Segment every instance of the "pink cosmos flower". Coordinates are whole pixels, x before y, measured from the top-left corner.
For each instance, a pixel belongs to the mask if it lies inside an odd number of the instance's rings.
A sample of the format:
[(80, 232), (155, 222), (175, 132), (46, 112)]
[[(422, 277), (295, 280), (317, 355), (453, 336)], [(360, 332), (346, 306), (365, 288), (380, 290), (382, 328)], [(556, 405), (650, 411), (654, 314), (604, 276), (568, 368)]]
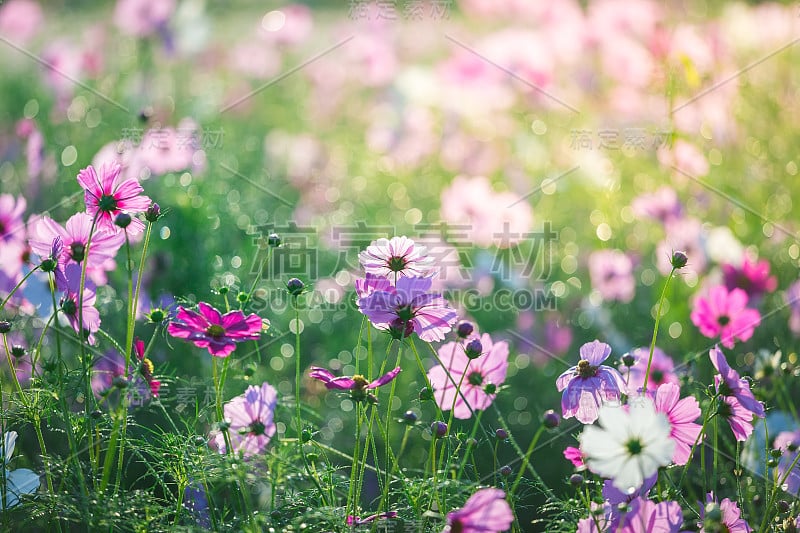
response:
[(86, 257), (87, 252), (86, 248), (88, 243), (92, 224), (92, 217), (85, 213), (78, 213), (69, 218), (64, 227), (46, 216), (37, 219), (31, 229), (31, 234), (29, 241), (32, 251), (40, 255), (46, 253), (55, 238), (61, 237), (64, 247), (63, 251), (58, 262), (63, 266), (70, 262), (80, 263), (87, 259), (87, 270), (102, 268), (107, 261), (113, 259), (125, 240), (123, 233), (107, 233), (96, 231), (92, 236), (89, 253), (90, 259)]
[(597, 250), (590, 255), (588, 264), (591, 278), (592, 287), (600, 293), (604, 300), (616, 300), (626, 303), (634, 298), (636, 283), (633, 273), (633, 262), (625, 253), (619, 250)]
[[(647, 393), (653, 393), (662, 383), (670, 383), (679, 384), (680, 380), (674, 371), (674, 361), (661, 348), (655, 347), (653, 354), (647, 386)], [(620, 365), (620, 372), (626, 380), (628, 394), (632, 395), (641, 390), (643, 386), (649, 358), (649, 347), (639, 347), (630, 351), (630, 355), (634, 357), (634, 364), (630, 367)]]
[(702, 427), (694, 421), (702, 414), (697, 400), (692, 396), (681, 399), (679, 385), (672, 383), (665, 383), (658, 387), (654, 400), (656, 411), (666, 415), (671, 426), (670, 437), (675, 443), (675, 449), (672, 458), (672, 462), (678, 465), (685, 465), (690, 457), (691, 449), (698, 440)]
[(356, 279), (354, 283), (356, 292), (359, 298), (364, 298), (376, 291), (391, 291), (392, 283), (388, 278), (369, 273), (367, 273), (365, 278), (361, 279)]
[(446, 333), (450, 331), (457, 318), (457, 314), (440, 294), (429, 292), (432, 282), (430, 277), (404, 277), (397, 279), (396, 286), (374, 291), (368, 296), (359, 298), (357, 302), (360, 311), (365, 314), (376, 328), (387, 330), (396, 338), (408, 337), (412, 332), (416, 332), (422, 340), (430, 342), (443, 340)]
[(570, 368), (558, 377), (556, 383), (559, 392), (563, 391), (562, 400), (562, 417), (566, 419), (575, 416), (578, 421), (585, 424), (590, 424), (597, 420), (599, 407), (604, 402), (619, 401), (625, 388), (624, 380), (616, 369), (606, 366), (599, 365), (611, 354), (611, 346), (596, 340), (585, 344), (580, 349), (581, 359), (577, 365)]
[(118, 0), (114, 13), (114, 23), (123, 33), (139, 37), (145, 37), (164, 28), (175, 10), (176, 4), (174, 0)]
[(200, 169), (205, 163), (205, 153), (200, 148), (199, 127), (193, 120), (184, 118), (176, 128), (158, 128), (148, 130), (144, 135), (136, 152), (136, 163), (149, 170), (152, 175), (160, 175), (172, 172), (179, 172), (191, 168)]
[(745, 255), (742, 265), (739, 267), (729, 264), (722, 265), (725, 286), (730, 291), (739, 288), (744, 290), (750, 298), (755, 298), (759, 297), (765, 293), (772, 292), (777, 288), (777, 277), (769, 275), (770, 271), (770, 264), (766, 259), (755, 262)]
[(736, 288), (729, 292), (724, 286), (714, 286), (708, 293), (707, 298), (700, 297), (696, 300), (694, 308), (690, 315), (693, 322), (704, 336), (711, 338), (719, 336), (721, 344), (728, 348), (733, 348), (736, 339), (746, 341), (751, 338), (756, 327), (760, 324), (761, 319), (759, 311), (746, 307), (748, 300), (747, 294), (741, 289)]
[[(725, 497), (719, 505), (722, 516), (721, 524), (728, 533), (751, 533), (752, 529), (746, 521), (741, 516), (741, 511), (736, 503)], [(706, 504), (711, 503), (718, 503), (713, 493), (707, 493)], [(705, 508), (701, 504), (700, 509), (701, 520), (705, 519)], [(706, 529), (701, 527), (700, 532), (705, 533)]]
[(585, 457), (579, 448), (573, 447), (566, 447), (563, 452), (564, 457), (568, 460), (577, 468), (581, 469), (585, 468), (584, 458)]
[(753, 412), (742, 406), (735, 396), (723, 396), (718, 409), (718, 416), (727, 421), (737, 441), (745, 442), (753, 432), (753, 426), (752, 422), (753, 416)]
[(676, 192), (671, 187), (663, 186), (652, 193), (642, 194), (634, 199), (631, 206), (635, 215), (640, 218), (651, 218), (665, 223), (665, 222), (677, 219), (681, 216), (682, 208)]
[[(274, 411), (277, 404), (277, 390), (265, 381), (260, 387), (249, 386), (243, 395), (235, 397), (224, 406), (224, 415), (226, 420), (230, 420), (230, 425), (228, 433), (231, 445), (235, 452), (240, 452), (246, 457), (261, 453), (269, 443), (271, 438), (276, 433), (276, 426), (274, 422)], [(216, 447), (220, 453), (226, 453), (226, 445), (224, 435), (218, 432), (214, 436)]]
[(622, 513), (615, 506), (608, 504), (603, 505), (604, 513), (598, 517), (588, 517), (579, 521), (577, 533), (656, 533), (678, 533), (683, 523), (683, 515), (679, 504), (674, 501), (668, 501), (657, 503), (639, 496), (631, 502), (627, 512)]
[(469, 498), (461, 509), (447, 513), (447, 525), (442, 533), (499, 533), (508, 529), (514, 520), (513, 512), (505, 498), (505, 494), (503, 490), (492, 488), (485, 488), (477, 491)]
[[(786, 431), (779, 433), (774, 442), (774, 448), (779, 449), (783, 451), (778, 467), (777, 472), (778, 479), (785, 488), (785, 491), (796, 496), (800, 493), (800, 462), (795, 462), (800, 444), (800, 429), (793, 432)], [(794, 465), (790, 472), (788, 467)]]
[(750, 388), (750, 383), (745, 379), (740, 377), (738, 373), (729, 366), (723, 353), (716, 346), (710, 350), (709, 355), (712, 363), (719, 373), (715, 377), (715, 384), (717, 392), (724, 396), (735, 396), (741, 406), (750, 411), (755, 415), (761, 418), (765, 416), (764, 407), (762, 403), (756, 400)]
[(227, 357), (234, 351), (237, 342), (252, 340), (258, 340), (262, 327), (262, 320), (258, 315), (252, 314), (245, 316), (243, 312), (238, 310), (229, 312), (223, 315), (216, 309), (204, 302), (199, 302), (198, 307), (199, 313), (179, 306), (175, 321), (171, 322), (168, 327), (168, 331), (173, 337), (186, 339), (201, 348), (207, 348), (210, 354), (219, 357)]
[(0, 197), (0, 244), (21, 243), (25, 240), (25, 226), (22, 217), (27, 205), (25, 198), (21, 196), (17, 198), (9, 194), (2, 194)]
[(88, 341), (90, 345), (94, 345), (96, 341), (94, 333), (98, 331), (101, 323), (99, 312), (94, 306), (96, 297), (94, 285), (88, 280), (84, 283), (82, 303), (79, 296), (81, 273), (81, 267), (76, 264), (70, 264), (65, 267), (63, 271), (57, 271), (56, 280), (59, 289), (65, 292), (60, 302), (60, 308), (66, 317), (71, 327), (80, 334), (81, 315), (82, 315), (84, 332), (88, 332)]
[(337, 377), (326, 369), (319, 367), (311, 366), (309, 377), (322, 381), (328, 390), (347, 390), (351, 391), (351, 396), (354, 401), (360, 401), (367, 400), (374, 404), (378, 399), (366, 391), (377, 388), (390, 382), (395, 379), (402, 369), (399, 366), (369, 383), (364, 376), (360, 375)]
[(394, 280), (400, 276), (424, 277), (434, 273), (433, 258), (428, 256), (426, 248), (415, 244), (413, 240), (404, 236), (388, 239), (382, 238), (375, 241), (364, 251), (359, 254), (359, 260), (366, 272)]
[(42, 10), (38, 3), (31, 0), (10, 0), (0, 6), (0, 35), (8, 39), (18, 45), (23, 46), (34, 37), (39, 30), (43, 27), (42, 21), (43, 17)]
[[(108, 233), (117, 233), (121, 229), (114, 224), (114, 220), (117, 215), (124, 212), (131, 215), (145, 211), (150, 205), (151, 201), (149, 197), (139, 195), (144, 190), (135, 179), (120, 180), (121, 165), (101, 166), (99, 174), (91, 165), (80, 171), (77, 178), (78, 182), (85, 191), (86, 212), (93, 217), (97, 216), (97, 228)], [(144, 222), (133, 216), (131, 222), (126, 231), (138, 235), (144, 228)]]
[(483, 333), (478, 344), (479, 357), (470, 358), (467, 351), (474, 348), (474, 340), (465, 339), (462, 343), (450, 342), (439, 348), (438, 355), (443, 365), (437, 365), (428, 372), (428, 378), (434, 391), (434, 397), (440, 409), (446, 411), (453, 409), (453, 417), (460, 419), (469, 419), (476, 410), (486, 410), (495, 399), (497, 389), (505, 380), (508, 364), (509, 347), (507, 341), (493, 342), (489, 334)]

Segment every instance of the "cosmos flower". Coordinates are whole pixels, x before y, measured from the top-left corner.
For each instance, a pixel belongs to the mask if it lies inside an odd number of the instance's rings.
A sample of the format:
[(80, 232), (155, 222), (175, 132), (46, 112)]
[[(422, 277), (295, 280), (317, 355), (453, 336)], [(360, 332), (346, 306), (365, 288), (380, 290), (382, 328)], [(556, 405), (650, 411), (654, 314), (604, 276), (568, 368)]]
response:
[[(800, 444), (800, 429), (793, 432), (786, 431), (779, 433), (774, 442), (774, 447), (783, 451), (777, 470), (778, 481), (781, 481), (786, 491), (796, 496), (800, 493), (800, 462), (795, 462)], [(788, 469), (793, 465), (791, 470)]]
[(611, 353), (611, 346), (596, 340), (585, 344), (580, 349), (581, 359), (577, 365), (570, 368), (558, 377), (556, 383), (559, 392), (563, 391), (562, 400), (562, 416), (566, 419), (574, 416), (580, 423), (591, 424), (598, 418), (598, 410), (603, 402), (616, 401), (620, 400), (622, 393), (625, 389), (625, 384), (619, 372), (613, 368), (600, 365)]
[(447, 524), (442, 533), (499, 533), (508, 529), (514, 520), (513, 512), (505, 498), (505, 494), (503, 490), (492, 488), (485, 488), (477, 491), (469, 498), (461, 509), (447, 513)]
[(675, 442), (670, 437), (670, 425), (665, 414), (656, 412), (653, 402), (649, 398), (641, 397), (630, 403), (627, 410), (617, 406), (603, 405), (599, 411), (599, 419), (600, 427), (593, 425), (586, 426), (579, 438), (581, 451), (586, 455), (586, 463), (589, 470), (612, 480), (614, 487), (624, 492), (640, 488), (645, 480), (657, 472), (659, 467), (669, 465), (674, 452)]
[[(274, 411), (277, 404), (277, 390), (265, 381), (260, 387), (252, 386), (248, 387), (244, 394), (231, 399), (224, 407), (224, 418), (230, 421), (230, 426), (228, 432), (233, 451), (240, 452), (245, 456), (251, 456), (262, 452), (269, 443), (271, 438), (276, 433), (276, 426), (274, 422)], [(224, 435), (218, 431), (214, 436), (216, 447), (220, 453), (226, 453), (226, 447)]]
[(770, 276), (770, 265), (768, 261), (764, 259), (757, 261), (753, 261), (745, 254), (741, 267), (737, 267), (731, 264), (723, 264), (721, 268), (723, 272), (725, 286), (730, 291), (739, 288), (745, 291), (750, 298), (757, 298), (768, 292), (773, 292), (777, 287), (777, 278), (774, 276)]
[(675, 190), (664, 185), (652, 193), (647, 193), (636, 197), (632, 202), (631, 206), (635, 215), (640, 218), (651, 218), (662, 222), (662, 223), (679, 218), (683, 210)]
[(745, 441), (749, 438), (753, 431), (753, 412), (741, 405), (735, 396), (722, 396), (717, 409), (717, 415), (728, 422), (731, 429), (737, 441)]
[(82, 315), (84, 334), (88, 332), (87, 341), (93, 346), (96, 341), (94, 334), (99, 330), (101, 321), (99, 311), (94, 307), (96, 296), (94, 285), (88, 280), (84, 283), (82, 302), (79, 295), (81, 275), (81, 267), (74, 263), (66, 266), (62, 273), (61, 269), (56, 272), (56, 282), (59, 289), (65, 292), (60, 301), (60, 309), (76, 333), (81, 333), (80, 328)]
[(17, 242), (21, 243), (25, 238), (25, 226), (22, 217), (27, 205), (25, 198), (21, 196), (15, 197), (9, 194), (2, 194), (0, 197), (0, 244), (7, 244), (13, 242)]
[(729, 292), (724, 286), (716, 286), (711, 288), (706, 298), (698, 298), (691, 313), (691, 320), (704, 336), (711, 338), (720, 337), (721, 344), (728, 348), (733, 348), (736, 339), (747, 341), (752, 337), (754, 330), (760, 323), (761, 318), (758, 310), (746, 308), (748, 299), (747, 294), (742, 289), (736, 288)]
[(597, 250), (590, 255), (588, 263), (592, 288), (598, 291), (604, 300), (609, 301), (616, 300), (625, 303), (629, 302), (634, 298), (636, 283), (633, 273), (633, 263), (626, 253), (619, 250)]
[(577, 468), (585, 468), (584, 457), (583, 453), (579, 448), (573, 447), (566, 447), (563, 452), (564, 457), (568, 460)]
[(765, 411), (762, 403), (756, 400), (751, 390), (749, 381), (740, 377), (738, 373), (729, 366), (723, 352), (716, 346), (711, 349), (709, 353), (712, 364), (718, 370), (719, 374), (715, 375), (715, 384), (717, 392), (724, 396), (735, 396), (740, 405), (762, 419), (765, 415)]
[(168, 332), (175, 337), (185, 339), (201, 348), (207, 348), (210, 354), (219, 357), (227, 357), (234, 351), (237, 342), (259, 339), (262, 326), (262, 320), (258, 315), (252, 314), (245, 316), (243, 312), (238, 310), (229, 312), (223, 315), (216, 309), (204, 302), (199, 302), (198, 307), (198, 312), (179, 306), (175, 321), (171, 322), (168, 327)]
[(390, 279), (370, 273), (367, 273), (365, 278), (356, 279), (354, 283), (357, 296), (360, 298), (365, 298), (376, 291), (391, 291), (392, 283)]
[(475, 410), (486, 410), (494, 400), (497, 388), (505, 381), (508, 364), (509, 347), (506, 341), (493, 342), (489, 334), (485, 333), (480, 337), (478, 357), (470, 357), (469, 346), (473, 341), (466, 339), (460, 343), (450, 342), (439, 348), (438, 355), (442, 365), (436, 365), (428, 373), (428, 378), (434, 390), (434, 397), (440, 409), (446, 411), (453, 409), (454, 418), (469, 419)]
[[(748, 523), (741, 516), (741, 511), (736, 503), (725, 497), (718, 505), (721, 517), (719, 524), (722, 528), (709, 530), (708, 533), (712, 531), (726, 531), (729, 533), (750, 533), (752, 530)], [(706, 499), (706, 504), (717, 504), (717, 500), (713, 493), (708, 493)], [(700, 512), (701, 520), (706, 521), (706, 506), (700, 505)], [(701, 526), (700, 533), (706, 533), (707, 529)]]
[(389, 239), (382, 238), (375, 241), (363, 251), (359, 253), (359, 260), (367, 273), (385, 277), (393, 281), (400, 276), (423, 277), (431, 275), (435, 270), (432, 257), (428, 256), (426, 248), (418, 245), (410, 238), (403, 236)]
[[(97, 228), (108, 233), (116, 233), (122, 230), (114, 224), (115, 217), (123, 212), (132, 215), (145, 211), (149, 206), (151, 202), (149, 197), (141, 195), (143, 189), (136, 179), (120, 179), (121, 168), (119, 164), (100, 167), (99, 174), (95, 168), (91, 165), (80, 171), (77, 177), (78, 182), (85, 191), (86, 212), (93, 218), (97, 215)], [(126, 231), (132, 234), (139, 234), (144, 228), (144, 222), (133, 216), (131, 222)]]
[(11, 471), (7, 470), (15, 447), (16, 440), (18, 435), (16, 431), (11, 431), (2, 434), (2, 439), (0, 453), (0, 458), (3, 462), (2, 467), (5, 471), (5, 499), (2, 503), (2, 510), (8, 509), (17, 505), (22, 495), (35, 493), (41, 483), (38, 475), (29, 469), (22, 468)]
[[(655, 346), (647, 386), (647, 393), (653, 393), (662, 383), (679, 383), (679, 379), (674, 370), (674, 363), (671, 357), (659, 348)], [(620, 373), (626, 381), (628, 394), (633, 395), (642, 389), (649, 359), (649, 347), (640, 347), (632, 350), (628, 353), (634, 358), (634, 364), (629, 367), (620, 364)]]
[(375, 290), (368, 296), (357, 299), (359, 310), (369, 318), (373, 325), (379, 329), (388, 330), (397, 338), (406, 337), (415, 331), (422, 340), (430, 342), (443, 340), (446, 333), (450, 331), (457, 319), (457, 314), (440, 294), (429, 292), (432, 281), (430, 277), (404, 277), (398, 278), (396, 285), (385, 290)]
[(657, 412), (665, 414), (670, 422), (670, 437), (675, 443), (675, 448), (672, 459), (673, 464), (685, 465), (690, 457), (691, 449), (697, 441), (702, 429), (701, 425), (694, 423), (702, 414), (697, 400), (692, 396), (680, 399), (680, 386), (673, 383), (664, 383), (656, 390), (654, 404)]
[(390, 382), (400, 373), (401, 368), (397, 367), (384, 375), (370, 382), (369, 382), (361, 375), (355, 375), (351, 377), (336, 377), (329, 371), (323, 368), (312, 366), (309, 375), (312, 378), (322, 381), (328, 390), (349, 390), (354, 401), (370, 400), (373, 404), (378, 400), (366, 391), (377, 388)]
[(621, 511), (613, 505), (607, 503), (602, 507), (603, 512), (598, 516), (581, 519), (578, 524), (577, 533), (678, 533), (683, 523), (683, 517), (680, 505), (674, 501), (668, 501), (657, 503), (642, 497), (638, 497), (630, 502), (626, 512)]

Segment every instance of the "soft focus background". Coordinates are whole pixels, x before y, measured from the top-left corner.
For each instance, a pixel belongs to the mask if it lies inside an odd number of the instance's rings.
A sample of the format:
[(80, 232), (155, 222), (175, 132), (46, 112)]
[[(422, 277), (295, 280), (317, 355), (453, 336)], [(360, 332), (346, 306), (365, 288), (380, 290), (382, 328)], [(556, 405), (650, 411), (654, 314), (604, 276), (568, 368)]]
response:
[[(612, 345), (614, 366), (625, 352), (650, 343), (655, 309), (672, 249), (686, 250), (690, 261), (668, 293), (658, 346), (671, 357), (685, 383), (711, 374), (706, 354), (711, 344), (688, 319), (695, 296), (723, 280), (724, 268), (766, 260), (775, 285), (749, 301), (764, 317), (751, 340), (736, 347), (737, 365), (752, 369), (777, 350), (788, 374), (796, 368), (800, 307), (792, 302), (792, 285), (798, 278), (798, 160), (800, 4), (623, 0), (574, 1), (476, 0), (281, 3), (126, 0), (115, 2), (44, 2), (9, 0), (0, 5), (0, 192), (25, 196), (27, 221), (45, 212), (61, 222), (83, 207), (75, 176), (84, 166), (117, 160), (168, 213), (153, 243), (143, 282), (150, 302), (223, 301), (210, 292), (247, 290), (257, 280), (255, 311), (272, 323), (259, 354), (243, 344), (233, 357), (228, 390), (238, 395), (247, 382), (269, 381), (286, 397), (294, 395), (294, 329), (302, 328), (302, 366), (321, 365), (347, 375), (367, 350), (356, 345), (362, 320), (354, 305), (353, 280), (361, 274), (356, 254), (377, 238), (406, 234), (427, 247), (443, 269), (437, 282), (463, 318), (511, 345), (509, 378), (484, 420), (483, 440), (502, 424), (526, 447), (544, 409), (560, 409), (554, 378), (578, 359), (577, 347), (595, 337)], [(179, 414), (212, 397), (209, 357), (190, 345), (162, 342), (152, 356), (165, 380), (161, 401)], [(320, 441), (348, 451), (352, 437), (352, 402), (308, 381), (302, 395)], [(533, 457), (548, 484), (564, 492), (571, 466), (560, 454), (580, 425), (568, 420)], [(123, 331), (123, 273), (111, 271), (98, 296), (105, 329)], [(422, 377), (404, 371), (396, 411), (415, 410), (428, 427), (433, 410), (416, 399)], [(295, 276), (311, 287), (297, 324), (282, 286)], [(419, 430), (403, 462), (411, 470), (422, 466), (430, 436)], [(277, 231), (284, 243), (265, 265), (267, 234)], [(509, 443), (499, 443), (497, 465), (516, 457)], [(373, 330), (376, 353), (383, 353), (388, 337)], [(33, 286), (25, 292), (33, 305), (45, 305)]]

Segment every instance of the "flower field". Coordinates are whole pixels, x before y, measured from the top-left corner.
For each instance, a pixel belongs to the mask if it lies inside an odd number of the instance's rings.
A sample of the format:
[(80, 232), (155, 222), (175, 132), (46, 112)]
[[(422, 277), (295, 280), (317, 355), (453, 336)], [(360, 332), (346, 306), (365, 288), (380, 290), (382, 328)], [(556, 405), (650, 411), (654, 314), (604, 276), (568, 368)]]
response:
[(800, 201), (800, 92), (800, 5), (770, 2), (615, 0), (364, 0), (303, 2), (172, 0), (77, 2), (5, 0), (0, 9), (0, 531), (503, 532), (796, 532), (800, 530), (800, 223), (793, 206)]

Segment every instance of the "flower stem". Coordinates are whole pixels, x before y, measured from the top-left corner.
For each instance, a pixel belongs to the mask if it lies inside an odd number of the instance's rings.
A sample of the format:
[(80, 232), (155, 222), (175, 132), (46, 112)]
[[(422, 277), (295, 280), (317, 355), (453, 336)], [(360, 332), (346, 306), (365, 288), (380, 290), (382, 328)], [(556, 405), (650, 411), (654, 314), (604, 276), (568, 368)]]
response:
[(644, 379), (642, 394), (644, 396), (646, 392), (654, 353), (664, 300), (665, 300), (666, 292), (672, 278), (676, 269), (673, 267), (669, 274), (662, 290), (655, 320), (654, 329), (649, 352), (649, 356)]
[(508, 494), (510, 500), (513, 496), (521, 481), (524, 473), (529, 463), (530, 457), (532, 454), (539, 439), (543, 433), (545, 428), (544, 425), (540, 425), (531, 441), (523, 459), (521, 467), (516, 477)]

